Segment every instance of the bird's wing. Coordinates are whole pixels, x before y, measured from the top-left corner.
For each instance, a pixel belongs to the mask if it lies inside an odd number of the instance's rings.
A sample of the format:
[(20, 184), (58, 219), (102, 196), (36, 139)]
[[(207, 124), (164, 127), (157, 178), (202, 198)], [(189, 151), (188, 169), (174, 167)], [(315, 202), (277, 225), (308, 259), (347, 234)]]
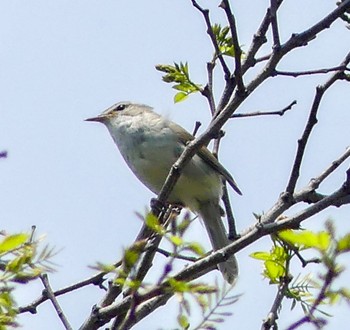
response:
[[(224, 178), (239, 195), (243, 195), (239, 188), (237, 184), (230, 173), (221, 165), (217, 159), (209, 150), (206, 146), (202, 146), (197, 152), (197, 155), (201, 158), (210, 166), (224, 177)], [(189, 142), (195, 139), (193, 135), (188, 132), (182, 127), (173, 122), (169, 122), (169, 126), (175, 131), (179, 132), (179, 139), (182, 144), (186, 146)]]
[(242, 193), (238, 187), (237, 183), (235, 181), (230, 173), (223, 167), (212, 153), (204, 146), (202, 146), (197, 153), (199, 157), (200, 157), (209, 165), (223, 176), (224, 178), (239, 195), (242, 195)]

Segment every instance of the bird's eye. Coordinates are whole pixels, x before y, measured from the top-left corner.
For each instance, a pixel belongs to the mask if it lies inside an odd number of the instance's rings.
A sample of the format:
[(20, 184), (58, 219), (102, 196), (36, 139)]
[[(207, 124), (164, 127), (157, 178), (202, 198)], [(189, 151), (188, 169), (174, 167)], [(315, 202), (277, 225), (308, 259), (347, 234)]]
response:
[(124, 103), (120, 103), (122, 104), (118, 104), (115, 108), (114, 110), (117, 111), (121, 111), (125, 109), (127, 105)]

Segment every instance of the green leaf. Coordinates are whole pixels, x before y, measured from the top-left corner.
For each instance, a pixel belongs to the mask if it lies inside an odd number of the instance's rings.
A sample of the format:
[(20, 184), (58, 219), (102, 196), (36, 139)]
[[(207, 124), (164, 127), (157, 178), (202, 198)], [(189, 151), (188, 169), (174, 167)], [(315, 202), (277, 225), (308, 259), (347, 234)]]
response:
[(215, 293), (218, 291), (217, 287), (206, 285), (208, 284), (195, 283), (194, 284), (190, 284), (190, 289), (192, 293), (197, 292), (195, 293), (206, 294), (210, 294)]
[(178, 103), (185, 100), (188, 96), (189, 95), (184, 92), (180, 92), (176, 94), (175, 93), (174, 99), (174, 103)]
[(186, 99), (190, 94), (201, 91), (201, 85), (192, 82), (189, 76), (189, 68), (188, 63), (184, 63), (180, 62), (181, 63), (174, 63), (174, 65), (157, 65), (156, 68), (159, 71), (165, 73), (162, 78), (163, 81), (167, 83), (174, 83), (173, 88), (179, 91), (181, 91), (174, 96), (174, 102), (177, 103), (182, 101)]
[(145, 221), (146, 225), (151, 229), (157, 233), (164, 236), (165, 232), (164, 228), (160, 225), (159, 220), (153, 213), (149, 212), (146, 216)]
[(230, 30), (228, 26), (222, 27), (218, 24), (216, 24), (212, 26), (213, 31), (215, 35), (219, 50), (222, 55), (231, 56), (229, 57), (234, 57), (235, 54), (234, 49), (232, 38), (230, 34)]
[(301, 232), (289, 230), (284, 230), (286, 231), (279, 232), (278, 235), (279, 238), (297, 247), (304, 248), (314, 248), (323, 251), (327, 250), (329, 248), (331, 241), (331, 235), (327, 232), (323, 231), (316, 233), (311, 231), (305, 230), (301, 231)]
[(265, 263), (265, 276), (267, 276), (272, 282), (273, 283), (279, 283), (279, 279), (285, 275), (285, 268), (281, 265), (275, 262), (268, 260)]
[(27, 262), (27, 258), (24, 256), (20, 256), (18, 257), (13, 259), (9, 262), (7, 263), (6, 267), (6, 271), (14, 273), (19, 272), (24, 264)]
[(186, 217), (178, 224), (177, 228), (176, 228), (180, 235), (181, 236), (183, 235), (188, 228), (191, 223), (191, 221), (188, 217), (184, 216)]
[(205, 255), (205, 251), (204, 249), (199, 243), (195, 242), (191, 242), (186, 245), (186, 249), (188, 249), (193, 252), (199, 256), (203, 256)]
[(124, 260), (126, 264), (127, 267), (130, 268), (134, 266), (138, 260), (140, 256), (140, 251), (138, 251), (132, 248), (132, 247), (128, 249), (127, 249), (124, 254)]
[(182, 329), (188, 329), (190, 325), (188, 319), (185, 315), (184, 316), (183, 314), (178, 316), (178, 323)]
[(168, 282), (170, 286), (174, 293), (175, 292), (180, 292), (178, 293), (188, 292), (190, 291), (190, 287), (188, 283), (184, 281), (180, 281), (176, 280), (173, 278), (169, 278)]
[(21, 245), (25, 243), (28, 239), (29, 235), (27, 234), (22, 233), (20, 234), (16, 234), (5, 237), (0, 243), (0, 253), (7, 252), (8, 252), (19, 247)]
[(179, 246), (183, 244), (183, 241), (181, 237), (174, 235), (170, 235), (169, 238), (172, 243), (176, 246)]
[(346, 252), (350, 251), (350, 234), (347, 234), (338, 240), (336, 248), (338, 252)]
[(262, 260), (267, 260), (271, 259), (271, 254), (267, 252), (253, 252), (255, 253), (251, 253), (250, 256), (251, 257), (255, 259)]
[(100, 271), (108, 273), (114, 271), (116, 269), (115, 265), (111, 264), (101, 263), (102, 262), (97, 262), (96, 265), (89, 267), (91, 268)]

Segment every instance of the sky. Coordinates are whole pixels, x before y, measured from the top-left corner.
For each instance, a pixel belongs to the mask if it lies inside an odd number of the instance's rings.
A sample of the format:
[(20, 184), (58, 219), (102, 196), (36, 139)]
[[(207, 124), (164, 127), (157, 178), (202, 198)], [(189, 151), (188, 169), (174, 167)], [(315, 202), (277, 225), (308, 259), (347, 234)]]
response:
[[(206, 81), (206, 62), (211, 59), (212, 49), (202, 16), (192, 6), (190, 1), (82, 1), (4, 0), (0, 8), (0, 151), (7, 150), (8, 157), (0, 161), (0, 182), (1, 228), (10, 233), (29, 231), (32, 225), (37, 225), (37, 235), (45, 235), (45, 241), (60, 252), (53, 258), (57, 271), (49, 276), (53, 288), (57, 289), (80, 280), (95, 273), (88, 266), (100, 262), (112, 263), (121, 257), (123, 249), (134, 241), (141, 224), (134, 212), (143, 213), (153, 195), (133, 175), (124, 162), (104, 126), (83, 120), (98, 114), (118, 101), (128, 100), (151, 105), (157, 111), (192, 131), (197, 119), (205, 126), (210, 118), (206, 100), (198, 94), (179, 104), (173, 104), (174, 90), (162, 80), (154, 65), (188, 62), (192, 79), (203, 85)], [(286, 186), (299, 137), (303, 130), (317, 85), (326, 81), (328, 75), (299, 78), (286, 77), (269, 79), (240, 107), (239, 113), (278, 110), (297, 99), (297, 105), (283, 117), (266, 117), (230, 120), (225, 126), (220, 158), (225, 167), (233, 174), (244, 196), (231, 195), (239, 232), (254, 223), (253, 213), (262, 213), (270, 208)], [(348, 84), (338, 82), (327, 94), (320, 108), (319, 121), (308, 145), (298, 188), (302, 187), (344, 152), (349, 143)], [(248, 256), (254, 251), (268, 250), (272, 244), (269, 238), (264, 238), (237, 254), (241, 274), (234, 292), (243, 295), (233, 309), (234, 316), (226, 320), (218, 329), (231, 329), (238, 324), (240, 328), (259, 328), (272, 303), (275, 291), (261, 275), (261, 264)], [(350, 35), (343, 22), (338, 21), (307, 46), (292, 52), (280, 63), (279, 69), (296, 71), (337, 66), (349, 51)], [(286, 1), (279, 13), (281, 39), (285, 41), (293, 33), (302, 31), (334, 8), (334, 1)], [(233, 3), (242, 48), (246, 51), (265, 12), (268, 1), (244, 0)], [(85, 288), (58, 299), (74, 329), (79, 327), (103, 293), (96, 288)], [(37, 315), (23, 315), (18, 319), (24, 329), (63, 329), (49, 302), (39, 306)], [(142, 322), (134, 329), (176, 329), (177, 304), (174, 298), (169, 306), (163, 307)], [(349, 208), (337, 209), (331, 208), (307, 221), (304, 227), (320, 230), (327, 219), (332, 218), (340, 233), (350, 231)], [(38, 281), (17, 289), (17, 298), (20, 305), (29, 303), (41, 293), (42, 287)], [(349, 322), (347, 306), (343, 303), (329, 310), (335, 316), (327, 329), (339, 329)], [(345, 170), (349, 167), (349, 161), (321, 186), (321, 193), (331, 193), (343, 182)], [(299, 307), (290, 314), (288, 301), (281, 312), (280, 321), (281, 329), (297, 319), (303, 313)], [(212, 22), (224, 24), (225, 19), (218, 1), (201, 1), (204, 7), (210, 6)], [(198, 220), (188, 234), (189, 239), (199, 239), (203, 245), (210, 248), (203, 225)], [(216, 97), (223, 85), (219, 70), (216, 76)], [(267, 44), (259, 55), (265, 55), (270, 51)], [(162, 258), (156, 258), (160, 266), (167, 262)], [(221, 278), (216, 271), (208, 279)], [(261, 66), (246, 76), (251, 79)], [(200, 319), (194, 314), (193, 325)], [(343, 262), (349, 266), (349, 258)]]

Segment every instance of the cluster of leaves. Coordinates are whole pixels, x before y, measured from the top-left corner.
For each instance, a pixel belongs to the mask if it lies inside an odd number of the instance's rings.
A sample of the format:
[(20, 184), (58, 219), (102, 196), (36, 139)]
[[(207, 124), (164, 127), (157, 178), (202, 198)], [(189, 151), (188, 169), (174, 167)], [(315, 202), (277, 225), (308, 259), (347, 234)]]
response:
[(235, 52), (231, 34), (230, 33), (230, 28), (227, 26), (223, 27), (222, 28), (220, 24), (215, 24), (212, 26), (212, 30), (215, 36), (218, 47), (220, 54), (220, 55), (224, 55), (228, 56), (233, 57), (235, 56)]
[[(179, 62), (181, 63), (174, 63), (174, 65), (164, 65), (160, 64), (155, 67), (158, 71), (165, 73), (161, 80), (167, 83), (173, 83), (173, 88), (178, 91), (173, 98), (175, 103), (183, 101), (190, 95), (194, 93), (199, 92), (204, 93), (202, 85), (195, 83), (190, 79), (188, 64), (187, 62), (185, 63)], [(214, 54), (214, 63), (218, 57), (223, 55), (233, 57), (235, 56), (235, 52), (231, 34), (230, 33), (230, 28), (227, 26), (223, 27), (219, 24), (214, 24), (212, 27), (212, 31), (216, 40), (218, 50)]]
[(39, 254), (37, 251), (38, 241), (34, 241), (31, 237), (32, 236), (24, 233), (8, 235), (1, 233), (2, 237), (0, 241), (0, 330), (5, 329), (9, 326), (16, 326), (16, 314), (17, 316), (16, 304), (14, 296), (15, 283), (25, 284), (41, 275), (45, 271), (53, 270), (47, 264), (48, 259), (52, 257), (52, 250), (50, 250), (46, 247)]
[[(314, 232), (307, 230), (283, 230), (273, 237), (273, 248), (268, 252), (257, 252), (250, 254), (253, 258), (264, 261), (263, 275), (273, 284), (281, 286), (285, 284), (284, 296), (292, 300), (292, 309), (299, 302), (305, 314), (311, 316), (312, 310), (317, 310), (327, 316), (328, 314), (318, 309), (318, 305), (331, 305), (343, 298), (350, 303), (350, 292), (349, 288), (332, 289), (331, 285), (338, 276), (343, 272), (344, 268), (338, 264), (338, 257), (341, 255), (350, 251), (350, 233), (338, 238), (335, 237), (334, 228), (331, 222), (327, 222), (327, 227), (326, 231)], [(305, 277), (297, 276), (293, 282), (293, 277), (290, 271), (290, 262), (293, 257), (298, 258), (304, 267), (312, 263), (320, 263), (324, 266), (326, 270), (325, 274), (321, 274), (317, 279), (313, 279), (308, 273)], [(301, 254), (309, 250), (317, 252), (318, 257), (306, 261)], [(323, 290), (322, 297), (318, 296), (322, 288)], [(320, 298), (315, 306), (316, 297)], [(329, 283), (326, 283), (326, 278), (328, 278)]]
[(214, 287), (206, 284), (186, 283), (181, 283), (180, 285), (172, 280), (170, 282), (179, 300), (179, 311), (177, 319), (181, 329), (189, 329), (190, 327), (189, 317), (191, 316), (191, 306), (190, 302), (191, 298), (195, 301), (196, 305), (200, 307), (201, 313), (202, 315), (200, 323), (192, 328), (193, 330), (204, 329), (216, 329), (216, 324), (224, 322), (225, 318), (232, 316), (233, 313), (224, 309), (232, 305), (238, 301), (239, 297), (238, 295), (229, 295), (234, 286), (228, 286), (224, 283), (222, 289), (217, 282)]
[(237, 301), (238, 296), (228, 296), (232, 286), (221, 289), (218, 284), (210, 285), (206, 283), (181, 281), (175, 279), (172, 275), (175, 260), (184, 260), (188, 262), (193, 262), (206, 255), (202, 246), (198, 242), (186, 241), (183, 236), (191, 223), (190, 214), (186, 213), (180, 220), (176, 213), (170, 216), (171, 222), (167, 221), (168, 225), (161, 224), (158, 218), (151, 213), (147, 213), (144, 217), (140, 215), (145, 223), (156, 235), (160, 235), (169, 247), (168, 251), (158, 248), (158, 252), (167, 257), (167, 260), (160, 275), (155, 284), (140, 282), (136, 277), (137, 271), (142, 258), (143, 253), (148, 249), (150, 240), (141, 240), (135, 243), (124, 251), (122, 267), (117, 267), (114, 265), (107, 265), (99, 264), (98, 269), (117, 274), (114, 283), (118, 285), (122, 285), (128, 292), (129, 288), (134, 293), (154, 288), (155, 285), (163, 285), (166, 291), (173, 294), (178, 298), (179, 306), (179, 311), (177, 319), (179, 325), (181, 329), (189, 329), (192, 308), (196, 306), (202, 311), (202, 319), (199, 325), (193, 329), (214, 329), (214, 323), (224, 322), (224, 317), (230, 316), (231, 312), (222, 312), (217, 310), (226, 306), (231, 305)]
[(196, 257), (192, 260), (205, 256), (203, 247), (197, 242), (186, 242), (183, 237), (191, 222), (188, 212), (181, 221), (173, 226), (170, 231), (166, 231), (166, 229), (160, 225), (157, 218), (153, 216), (149, 217), (147, 223), (150, 227), (165, 238), (172, 245), (172, 251), (168, 253), (171, 257), (164, 268), (163, 278), (168, 285), (170, 292), (175, 293), (179, 303), (178, 323), (181, 329), (190, 329), (190, 318), (192, 313), (191, 302), (201, 309), (202, 319), (199, 325), (192, 329), (215, 329), (215, 324), (219, 323), (224, 321), (224, 317), (232, 316), (232, 312), (218, 311), (225, 307), (231, 305), (238, 300), (238, 296), (228, 296), (233, 286), (220, 288), (218, 284), (210, 285), (206, 283), (196, 282), (179, 281), (170, 276), (170, 271), (176, 258), (190, 260), (191, 256), (184, 256), (184, 253), (190, 253)]
[(156, 69), (161, 72), (166, 73), (162, 78), (163, 81), (167, 83), (174, 83), (173, 88), (178, 91), (173, 98), (175, 103), (183, 101), (191, 94), (198, 92), (202, 92), (202, 88), (200, 84), (197, 84), (192, 81), (189, 76), (189, 71), (188, 64), (180, 62), (180, 64), (174, 63), (174, 65), (156, 65)]

